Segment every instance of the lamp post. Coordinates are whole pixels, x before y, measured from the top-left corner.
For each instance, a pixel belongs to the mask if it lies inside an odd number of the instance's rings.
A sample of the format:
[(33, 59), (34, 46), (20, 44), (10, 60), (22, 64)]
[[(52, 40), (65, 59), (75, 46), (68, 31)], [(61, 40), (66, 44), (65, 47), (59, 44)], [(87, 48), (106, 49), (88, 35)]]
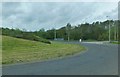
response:
[(67, 36), (69, 42), (70, 40), (70, 36), (71, 24), (69, 23), (67, 23), (66, 28)]
[[(110, 20), (108, 20), (109, 30), (109, 44), (111, 41), (111, 29), (110, 24)], [(109, 18), (109, 16), (105, 16), (108, 18)]]
[(70, 39), (70, 34), (68, 26), (66, 26), (66, 28), (67, 38), (68, 42)]
[(56, 40), (56, 29), (54, 29), (54, 40)]
[(110, 24), (110, 20), (109, 22), (109, 42), (111, 42), (111, 31)]
[(114, 41), (116, 41), (116, 36), (117, 30), (116, 32), (116, 27), (115, 23), (113, 23), (114, 29)]

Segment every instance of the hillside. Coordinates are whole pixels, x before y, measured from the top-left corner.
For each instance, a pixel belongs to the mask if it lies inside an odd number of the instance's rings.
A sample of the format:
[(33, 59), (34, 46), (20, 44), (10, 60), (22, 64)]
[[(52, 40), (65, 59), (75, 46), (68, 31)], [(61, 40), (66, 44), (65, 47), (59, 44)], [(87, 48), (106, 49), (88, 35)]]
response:
[(53, 44), (48, 44), (40, 42), (28, 40), (16, 38), (11, 37), (7, 36), (3, 36), (2, 39), (3, 39), (2, 42), (2, 64), (9, 64), (14, 63), (25, 62), (34, 61), (41, 60), (39, 61), (44, 60), (50, 59), (52, 58), (63, 57), (67, 55), (72, 55), (76, 53), (78, 53), (84, 50), (85, 48), (79, 45), (70, 44), (66, 44), (54, 42), (51, 43)]

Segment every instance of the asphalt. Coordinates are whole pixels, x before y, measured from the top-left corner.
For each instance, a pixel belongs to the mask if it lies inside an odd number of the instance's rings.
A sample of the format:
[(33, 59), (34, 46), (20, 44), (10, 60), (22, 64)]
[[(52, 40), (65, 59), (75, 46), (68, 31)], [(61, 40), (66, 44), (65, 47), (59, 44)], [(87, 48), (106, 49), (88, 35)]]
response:
[[(38, 62), (22, 64), (18, 64), (5, 66), (2, 67), (2, 74), (5, 75), (118, 75), (118, 46), (116, 45), (107, 44), (103, 44), (85, 43), (81, 43), (82, 45), (87, 47), (87, 48), (86, 52), (79, 54), (75, 56), (67, 57), (62, 59), (46, 61), (42, 62)], [(78, 42), (73, 42), (71, 43), (80, 44), (79, 42)]]

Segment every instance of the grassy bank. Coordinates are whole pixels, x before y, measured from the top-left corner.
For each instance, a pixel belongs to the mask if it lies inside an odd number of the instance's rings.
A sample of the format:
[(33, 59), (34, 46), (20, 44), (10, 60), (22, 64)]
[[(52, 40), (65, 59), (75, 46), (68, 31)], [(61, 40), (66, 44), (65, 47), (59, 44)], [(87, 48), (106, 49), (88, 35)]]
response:
[(44, 60), (45, 60), (53, 58), (62, 57), (69, 55), (74, 55), (72, 54), (78, 53), (84, 50), (85, 48), (83, 46), (71, 44), (65, 44), (56, 42), (52, 42), (52, 44), (48, 44), (40, 42), (27, 40), (21, 39), (5, 36), (3, 36), (2, 39), (3, 39), (2, 42), (2, 64), (10, 64), (24, 62), (34, 61), (41, 60), (39, 61)]
[(120, 44), (120, 42), (110, 42), (113, 44)]

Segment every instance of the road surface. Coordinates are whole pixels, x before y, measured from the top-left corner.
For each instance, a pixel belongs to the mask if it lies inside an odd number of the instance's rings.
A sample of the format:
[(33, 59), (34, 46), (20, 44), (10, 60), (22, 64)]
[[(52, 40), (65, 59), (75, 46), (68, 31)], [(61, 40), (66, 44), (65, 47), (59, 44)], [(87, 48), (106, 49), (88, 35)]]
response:
[[(118, 47), (117, 45), (101, 44), (87, 43), (83, 43), (81, 44), (87, 47), (87, 48), (86, 52), (79, 54), (75, 56), (67, 57), (62, 59), (46, 61), (42, 62), (38, 62), (23, 64), (17, 64), (13, 65), (3, 66), (2, 71), (3, 71), (3, 75), (118, 75)], [(74, 42), (74, 43), (79, 44), (78, 42)]]

